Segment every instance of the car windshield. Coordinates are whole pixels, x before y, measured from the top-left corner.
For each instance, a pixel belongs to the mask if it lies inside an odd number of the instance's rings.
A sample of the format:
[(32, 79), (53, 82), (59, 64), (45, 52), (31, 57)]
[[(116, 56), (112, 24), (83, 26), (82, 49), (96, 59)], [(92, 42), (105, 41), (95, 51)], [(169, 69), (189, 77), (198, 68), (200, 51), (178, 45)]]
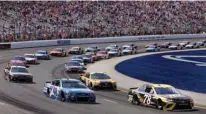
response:
[(91, 58), (92, 56), (88, 54), (84, 54), (86, 55), (83, 55), (83, 57)]
[(25, 55), (25, 57), (30, 58), (35, 58), (35, 56), (33, 55)]
[(111, 78), (107, 75), (103, 73), (95, 73), (91, 75), (91, 78), (94, 79), (109, 79)]
[(181, 93), (174, 88), (173, 87), (161, 88), (156, 87), (155, 89), (156, 93), (160, 95), (171, 94), (179, 94)]
[(111, 50), (111, 52), (119, 52), (116, 50)]
[(98, 54), (106, 54), (106, 52), (105, 52), (101, 51), (103, 52), (98, 52)]
[(13, 68), (12, 67), (11, 72), (18, 72), (25, 73), (29, 73), (27, 69), (25, 68), (21, 68), (17, 67), (19, 68)]
[(25, 64), (24, 63), (16, 62), (11, 62), (11, 64), (10, 62), (11, 66), (25, 66)]
[(75, 81), (77, 82), (73, 81), (74, 82), (70, 81), (63, 81), (62, 83), (62, 87), (65, 88), (82, 88), (80, 89), (84, 88), (82, 89), (87, 88), (82, 82), (79, 82)]
[(83, 63), (83, 60), (79, 59), (81, 60), (75, 59), (74, 59), (70, 61), (75, 61), (81, 63)]
[(14, 57), (13, 60), (18, 60), (25, 61), (25, 58), (23, 57)]
[(73, 56), (72, 59), (83, 59), (82, 56)]
[(79, 50), (79, 47), (73, 47), (72, 50)]
[(38, 51), (37, 54), (46, 54), (46, 52), (44, 51)]
[(80, 63), (76, 62), (69, 62), (68, 61), (67, 66), (80, 66)]
[(124, 49), (126, 50), (132, 50), (132, 47), (128, 47), (126, 48)]
[(61, 52), (63, 50), (61, 48), (57, 48), (55, 49), (54, 50), (54, 51), (58, 51)]

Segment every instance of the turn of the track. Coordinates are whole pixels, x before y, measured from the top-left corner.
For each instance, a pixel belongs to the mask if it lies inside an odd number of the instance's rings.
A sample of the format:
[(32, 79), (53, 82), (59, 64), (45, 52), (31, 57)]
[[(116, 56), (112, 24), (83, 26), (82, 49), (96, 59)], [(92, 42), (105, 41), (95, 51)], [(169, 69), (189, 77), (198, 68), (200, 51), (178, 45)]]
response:
[[(127, 94), (119, 91), (96, 91), (97, 97), (97, 104), (84, 104), (64, 103), (53, 100), (48, 98), (43, 95), (43, 85), (45, 81), (50, 80), (54, 78), (68, 77), (73, 78), (78, 78), (80, 74), (68, 74), (63, 70), (63, 66), (65, 62), (70, 58), (68, 57), (53, 57), (52, 60), (44, 61), (40, 61), (40, 65), (33, 65), (29, 68), (30, 72), (34, 75), (34, 84), (12, 83), (7, 82), (3, 78), (3, 69), (5, 66), (7, 61), (11, 59), (15, 55), (21, 55), (25, 53), (34, 53), (38, 49), (47, 49), (49, 51), (55, 47), (42, 47), (38, 48), (31, 48), (27, 49), (11, 50), (1, 51), (0, 64), (2, 75), (0, 78), (0, 90), (1, 94), (0, 99), (4, 101), (17, 106), (17, 107), (37, 113), (45, 114), (49, 113), (50, 114), (58, 114), (67, 113), (78, 114), (82, 113), (87, 114), (87, 113), (94, 114), (98, 113), (103, 114), (111, 113), (116, 114), (123, 114), (127, 113), (131, 114), (135, 113), (148, 114), (162, 114), (173, 113), (171, 112), (159, 111), (159, 110), (152, 108), (137, 106), (132, 105), (127, 102)], [(155, 41), (142, 41), (138, 42), (134, 42), (140, 47), (140, 51), (143, 51), (143, 46), (147, 44)], [(206, 111), (199, 109), (191, 112), (189, 111), (183, 112), (174, 112), (177, 113), (183, 113), (202, 114)], [(102, 48), (103, 48), (110, 44), (96, 44)], [(73, 46), (59, 46), (68, 49)], [(121, 46), (128, 43), (117, 43)], [(86, 45), (81, 45), (81, 47), (85, 47), (92, 44)], [(192, 41), (197, 41), (201, 39), (196, 39)], [(166, 42), (164, 41), (157, 41), (160, 42)], [(175, 42), (178, 40), (174, 41)]]

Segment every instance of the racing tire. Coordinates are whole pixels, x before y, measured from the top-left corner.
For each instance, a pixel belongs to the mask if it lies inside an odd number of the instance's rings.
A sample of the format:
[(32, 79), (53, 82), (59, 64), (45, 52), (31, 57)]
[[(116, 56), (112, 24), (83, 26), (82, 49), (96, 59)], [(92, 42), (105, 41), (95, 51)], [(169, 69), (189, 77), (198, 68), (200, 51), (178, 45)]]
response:
[(60, 100), (63, 102), (67, 101), (66, 100), (65, 96), (62, 90), (61, 92), (61, 96)]
[(160, 110), (165, 110), (163, 104), (163, 102), (159, 99), (156, 104), (156, 108)]
[(11, 76), (8, 76), (7, 80), (8, 78), (8, 82), (12, 82), (12, 80)]
[(131, 104), (132, 103), (134, 105), (140, 105), (140, 103), (138, 99), (137, 95), (133, 95), (132, 100)]

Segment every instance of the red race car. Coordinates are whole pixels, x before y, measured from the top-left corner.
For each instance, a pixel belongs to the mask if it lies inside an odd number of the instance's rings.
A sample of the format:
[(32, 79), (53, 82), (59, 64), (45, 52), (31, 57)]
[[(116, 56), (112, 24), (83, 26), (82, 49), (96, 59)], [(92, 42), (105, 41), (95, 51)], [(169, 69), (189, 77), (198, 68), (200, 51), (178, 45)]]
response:
[(109, 57), (107, 53), (107, 51), (99, 51), (96, 53), (96, 57), (97, 55), (98, 60), (101, 59), (108, 59)]
[(67, 55), (66, 51), (62, 48), (56, 48), (50, 52), (50, 55), (53, 56), (59, 56), (66, 57)]

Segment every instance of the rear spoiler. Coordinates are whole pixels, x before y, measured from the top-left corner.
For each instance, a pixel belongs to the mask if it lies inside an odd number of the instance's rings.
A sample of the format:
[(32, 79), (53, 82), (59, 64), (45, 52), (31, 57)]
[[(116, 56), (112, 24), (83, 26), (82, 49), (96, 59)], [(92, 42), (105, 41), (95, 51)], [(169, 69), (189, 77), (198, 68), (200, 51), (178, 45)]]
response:
[(137, 89), (139, 88), (137, 87), (134, 87), (130, 88), (130, 90)]

